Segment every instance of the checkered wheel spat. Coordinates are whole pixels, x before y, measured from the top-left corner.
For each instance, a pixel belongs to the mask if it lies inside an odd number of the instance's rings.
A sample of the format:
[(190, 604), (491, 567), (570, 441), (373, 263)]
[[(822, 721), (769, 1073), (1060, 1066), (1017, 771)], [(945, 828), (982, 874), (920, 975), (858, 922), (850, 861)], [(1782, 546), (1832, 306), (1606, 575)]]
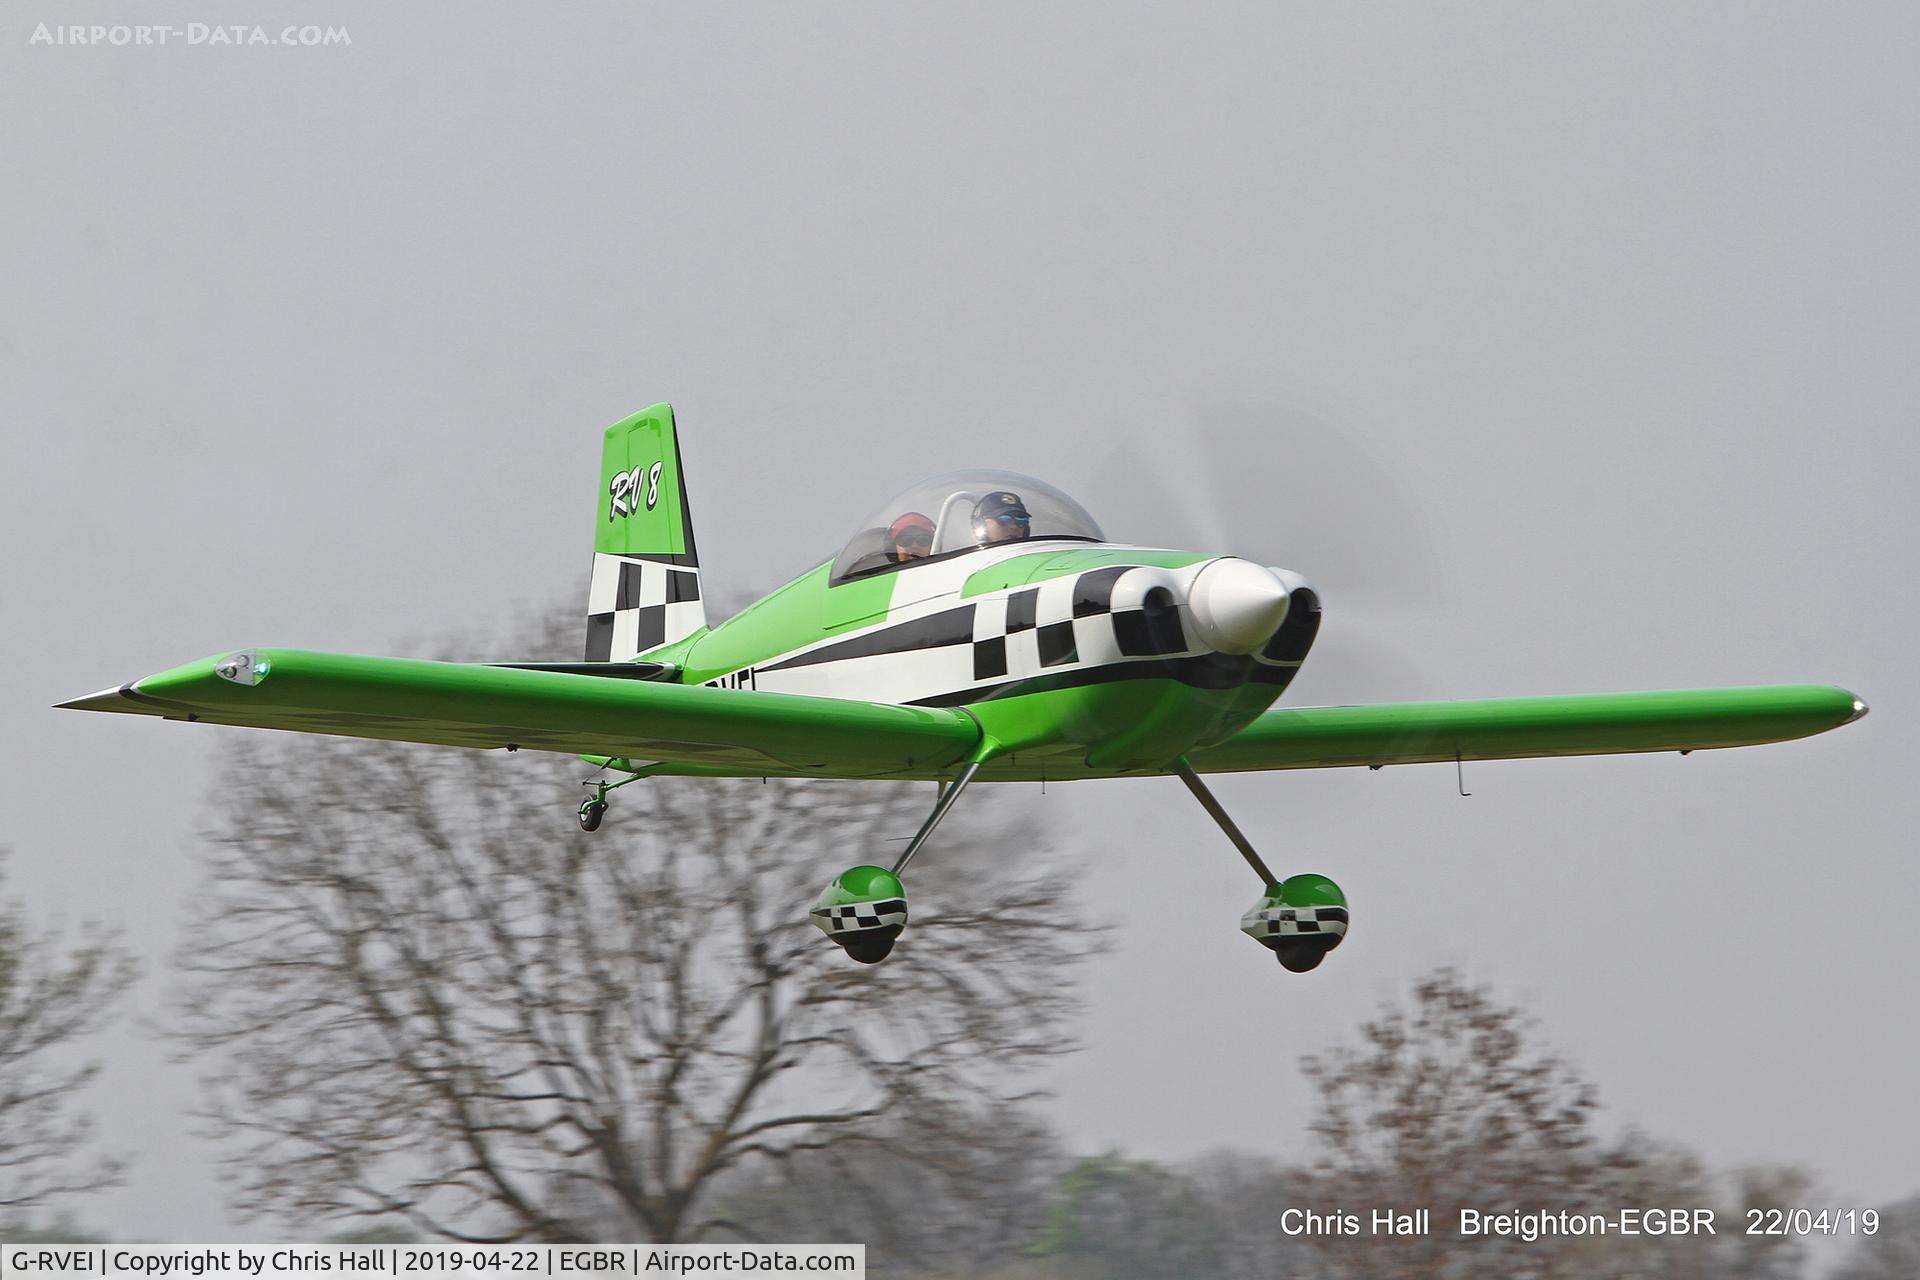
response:
[(1304, 935), (1320, 935), (1343, 936), (1348, 928), (1349, 912), (1345, 906), (1302, 907), (1274, 906), (1254, 909), (1242, 917), (1241, 930), (1257, 940)]
[(908, 920), (907, 902), (903, 897), (876, 901), (841, 904), (830, 907), (814, 907), (810, 913), (812, 922), (830, 937), (892, 926), (905, 926)]

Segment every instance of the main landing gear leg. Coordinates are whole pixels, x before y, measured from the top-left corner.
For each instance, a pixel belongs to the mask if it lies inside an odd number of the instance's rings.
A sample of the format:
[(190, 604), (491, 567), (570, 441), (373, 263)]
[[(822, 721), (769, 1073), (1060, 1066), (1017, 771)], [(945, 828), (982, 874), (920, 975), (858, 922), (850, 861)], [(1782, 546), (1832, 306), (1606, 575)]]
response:
[(1350, 919), (1345, 896), (1333, 881), (1321, 875), (1300, 874), (1279, 882), (1185, 758), (1174, 763), (1173, 770), (1241, 853), (1266, 888), (1262, 897), (1241, 919), (1241, 930), (1274, 952), (1280, 964), (1293, 973), (1313, 970), (1344, 939)]
[(908, 920), (908, 907), (900, 873), (925, 843), (984, 762), (976, 758), (942, 789), (934, 808), (890, 869), (868, 864), (851, 868), (831, 882), (810, 911), (810, 921), (858, 962), (871, 965), (887, 958)]
[(925, 843), (961, 793), (979, 771), (983, 762), (976, 760), (968, 763), (956, 778), (942, 789), (932, 811), (892, 867), (892, 874), (897, 876)]

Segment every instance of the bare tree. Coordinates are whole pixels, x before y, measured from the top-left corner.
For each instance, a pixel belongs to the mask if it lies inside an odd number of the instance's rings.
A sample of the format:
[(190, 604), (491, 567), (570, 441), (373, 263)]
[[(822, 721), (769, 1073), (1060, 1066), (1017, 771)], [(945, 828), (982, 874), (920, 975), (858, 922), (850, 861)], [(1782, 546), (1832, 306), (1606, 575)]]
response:
[(90, 1119), (73, 1108), (73, 1096), (97, 1074), (97, 1064), (72, 1060), (73, 1042), (99, 1027), (112, 1001), (134, 980), (134, 963), (108, 932), (88, 927), (73, 950), (63, 952), (59, 938), (30, 928), (16, 905), (0, 905), (0, 1211), (17, 1212), (65, 1195), (113, 1185), (123, 1167), (117, 1159), (84, 1155), (91, 1133)]
[[(1792, 1239), (1748, 1237), (1740, 1230), (1746, 1205), (1803, 1202), (1810, 1185), (1806, 1173), (1790, 1166), (1748, 1167), (1717, 1178), (1690, 1152), (1637, 1134), (1610, 1141), (1597, 1132), (1598, 1092), (1570, 1064), (1540, 1047), (1532, 1017), (1445, 968), (1415, 983), (1410, 1008), (1393, 1006), (1361, 1028), (1361, 1047), (1337, 1049), (1302, 1061), (1320, 1097), (1312, 1130), (1323, 1145), (1314, 1178), (1321, 1203), (1361, 1207), (1363, 1220), (1374, 1207), (1431, 1208), (1432, 1234), (1323, 1238), (1321, 1252), (1333, 1276), (1446, 1278), (1473, 1275), (1556, 1278), (1659, 1276), (1668, 1280), (1780, 1280), (1802, 1273), (1805, 1253)], [(1560, 1234), (1544, 1220), (1534, 1241), (1516, 1235), (1463, 1237), (1456, 1233), (1461, 1209), (1512, 1215), (1616, 1215), (1628, 1209), (1716, 1209), (1715, 1234)]]
[(1416, 983), (1410, 1009), (1393, 1006), (1361, 1028), (1361, 1048), (1342, 1047), (1303, 1060), (1303, 1070), (1320, 1095), (1312, 1130), (1321, 1143), (1317, 1185), (1322, 1203), (1356, 1208), (1367, 1219), (1374, 1208), (1431, 1208), (1435, 1230), (1429, 1235), (1329, 1237), (1323, 1251), (1335, 1274), (1377, 1277), (1443, 1277), (1468, 1274), (1545, 1275), (1566, 1245), (1559, 1239), (1456, 1238), (1459, 1210), (1612, 1212), (1630, 1159), (1602, 1142), (1591, 1121), (1599, 1105), (1595, 1091), (1570, 1065), (1532, 1044), (1532, 1022), (1522, 1010), (1501, 1004), (1451, 970), (1442, 970)]
[(579, 833), (570, 813), (584, 766), (529, 754), (494, 756), (378, 744), (247, 737), (225, 753), (207, 875), (188, 951), (187, 1043), (206, 1056), (213, 1127), (237, 1145), (230, 1170), (240, 1211), (304, 1220), (394, 1216), (422, 1231), (459, 1239), (699, 1238), (710, 1226), (703, 1201), (728, 1171), (808, 1152), (882, 1143), (916, 1120), (1023, 1096), (1026, 1069), (1072, 1047), (1076, 963), (1098, 944), (1068, 905), (1068, 880), (1035, 865), (1042, 845), (1024, 817), (974, 793), (913, 871), (914, 920), (889, 963), (854, 965), (806, 923), (806, 910), (827, 879), (854, 862), (885, 860), (931, 804), (933, 787), (655, 779), (626, 788), (603, 833)]
[(1584, 1279), (1591, 1276), (1659, 1277), (1663, 1280), (1790, 1280), (1805, 1273), (1806, 1249), (1792, 1236), (1747, 1235), (1745, 1209), (1757, 1206), (1808, 1203), (1813, 1181), (1804, 1170), (1791, 1166), (1747, 1166), (1716, 1172), (1685, 1148), (1635, 1133), (1621, 1142), (1624, 1168), (1615, 1207), (1693, 1210), (1705, 1208), (1714, 1211), (1713, 1233), (1688, 1229), (1687, 1233), (1593, 1236), (1564, 1244), (1554, 1253), (1560, 1266), (1553, 1274)]

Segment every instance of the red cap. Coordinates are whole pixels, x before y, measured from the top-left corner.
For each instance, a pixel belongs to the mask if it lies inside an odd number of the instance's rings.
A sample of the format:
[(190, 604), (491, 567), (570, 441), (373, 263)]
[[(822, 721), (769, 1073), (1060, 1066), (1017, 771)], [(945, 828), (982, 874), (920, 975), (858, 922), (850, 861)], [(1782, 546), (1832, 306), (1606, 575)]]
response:
[(890, 527), (888, 533), (889, 539), (896, 540), (906, 531), (917, 528), (926, 531), (930, 536), (934, 531), (934, 523), (925, 515), (918, 512), (909, 512), (896, 519)]

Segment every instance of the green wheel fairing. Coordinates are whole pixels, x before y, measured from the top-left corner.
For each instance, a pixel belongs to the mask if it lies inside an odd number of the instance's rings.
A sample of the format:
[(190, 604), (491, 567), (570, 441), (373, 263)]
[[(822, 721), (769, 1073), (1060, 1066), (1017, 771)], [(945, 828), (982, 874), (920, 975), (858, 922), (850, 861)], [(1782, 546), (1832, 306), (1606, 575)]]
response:
[(1325, 876), (1311, 873), (1302, 873), (1290, 877), (1278, 884), (1269, 885), (1263, 903), (1270, 902), (1274, 905), (1301, 907), (1347, 907), (1347, 900), (1343, 892), (1334, 881)]
[(1320, 874), (1302, 873), (1268, 886), (1262, 897), (1242, 918), (1241, 930), (1274, 953), (1282, 966), (1295, 973), (1311, 970), (1344, 939), (1350, 921), (1346, 897), (1335, 882)]
[(870, 965), (886, 958), (908, 921), (908, 906), (903, 885), (894, 873), (878, 866), (861, 865), (844, 872), (827, 886), (810, 912), (810, 921), (858, 962)]
[(816, 901), (815, 910), (837, 906), (905, 898), (903, 883), (890, 870), (872, 865), (861, 865), (848, 870), (831, 882)]

